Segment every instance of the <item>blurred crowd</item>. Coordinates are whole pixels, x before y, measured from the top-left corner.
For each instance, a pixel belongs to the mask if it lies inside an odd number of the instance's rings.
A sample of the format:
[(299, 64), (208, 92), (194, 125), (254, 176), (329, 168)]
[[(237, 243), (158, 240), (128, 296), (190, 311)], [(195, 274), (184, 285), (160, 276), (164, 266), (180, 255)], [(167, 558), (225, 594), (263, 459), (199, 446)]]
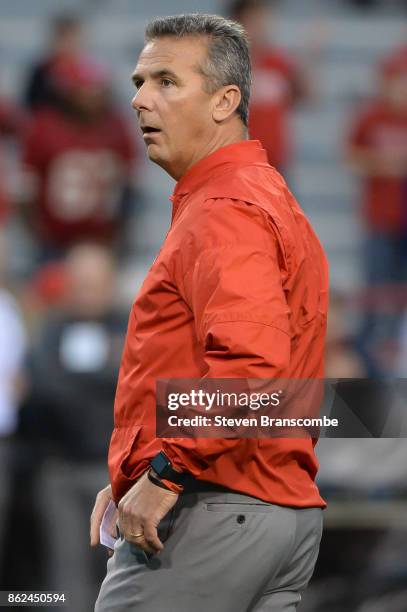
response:
[[(106, 456), (112, 425), (112, 411), (118, 367), (126, 329), (128, 307), (119, 290), (121, 266), (138, 255), (128, 228), (137, 223), (141, 158), (128, 117), (117, 102), (109, 68), (87, 53), (82, 21), (74, 15), (60, 15), (51, 22), (48, 50), (29, 67), (18, 99), (8, 100), (0, 95), (0, 439), (0, 542), (0, 576), (3, 589), (42, 588), (70, 591), (72, 612), (89, 611), (107, 559), (103, 550), (91, 551), (88, 546), (88, 518), (95, 492), (107, 483)], [(374, 96), (348, 109), (351, 128), (340, 143), (348, 169), (361, 183), (359, 214), (364, 231), (363, 255), (364, 279), (359, 291), (350, 293), (332, 287), (326, 358), (327, 378), (404, 377), (407, 368), (407, 45), (396, 40), (393, 52), (378, 62)], [(318, 70), (322, 51), (314, 44), (298, 58), (276, 45), (270, 35), (273, 12), (268, 1), (237, 0), (228, 7), (230, 16), (245, 25), (252, 43), (253, 81), (249, 135), (262, 141), (271, 162), (289, 179), (296, 145), (291, 113), (297, 105), (313, 105), (318, 98)], [(407, 564), (402, 552), (407, 536), (386, 528), (358, 531), (350, 527), (325, 535), (314, 591), (309, 594), (309, 610), (372, 612), (386, 608), (390, 612), (407, 611), (407, 594), (402, 586), (407, 577)], [(403, 439), (374, 441), (360, 446), (349, 440), (320, 441), (321, 486), (328, 499), (407, 499), (407, 452)], [(366, 484), (362, 473), (377, 456), (383, 468)], [(9, 182), (7, 158), (12, 157), (18, 180)], [(369, 608), (373, 576), (377, 593)], [(21, 250), (18, 269), (9, 263)], [(394, 462), (401, 466), (394, 479)]]

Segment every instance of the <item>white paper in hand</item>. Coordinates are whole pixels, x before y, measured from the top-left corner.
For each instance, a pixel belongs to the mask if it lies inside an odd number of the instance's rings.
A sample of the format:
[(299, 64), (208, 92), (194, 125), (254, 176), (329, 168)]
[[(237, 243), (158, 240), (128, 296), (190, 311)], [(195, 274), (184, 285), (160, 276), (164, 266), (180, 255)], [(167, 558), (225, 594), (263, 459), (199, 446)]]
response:
[(105, 546), (113, 550), (116, 540), (116, 538), (111, 534), (115, 532), (115, 526), (117, 518), (117, 509), (115, 503), (111, 499), (105, 511), (100, 527), (100, 543)]

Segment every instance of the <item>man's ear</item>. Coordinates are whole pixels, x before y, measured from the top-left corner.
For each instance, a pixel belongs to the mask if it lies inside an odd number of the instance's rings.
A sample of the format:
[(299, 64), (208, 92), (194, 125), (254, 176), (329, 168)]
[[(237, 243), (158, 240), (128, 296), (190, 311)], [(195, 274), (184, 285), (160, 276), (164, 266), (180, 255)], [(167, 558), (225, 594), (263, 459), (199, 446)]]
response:
[(241, 100), (241, 94), (239, 88), (235, 85), (227, 85), (217, 91), (214, 97), (214, 105), (212, 115), (215, 122), (221, 122), (227, 119), (235, 112), (239, 105)]

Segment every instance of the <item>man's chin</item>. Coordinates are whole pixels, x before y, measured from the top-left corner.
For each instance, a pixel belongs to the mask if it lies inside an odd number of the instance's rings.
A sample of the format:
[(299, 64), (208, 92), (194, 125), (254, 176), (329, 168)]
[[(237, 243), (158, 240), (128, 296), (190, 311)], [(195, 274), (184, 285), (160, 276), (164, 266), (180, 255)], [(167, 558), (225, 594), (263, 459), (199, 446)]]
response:
[(151, 143), (147, 145), (147, 154), (150, 160), (155, 161), (158, 156), (159, 156), (158, 147), (153, 143)]
[(152, 143), (147, 146), (147, 154), (150, 160), (155, 163), (161, 166), (164, 162), (162, 155), (160, 152), (159, 148), (156, 144)]

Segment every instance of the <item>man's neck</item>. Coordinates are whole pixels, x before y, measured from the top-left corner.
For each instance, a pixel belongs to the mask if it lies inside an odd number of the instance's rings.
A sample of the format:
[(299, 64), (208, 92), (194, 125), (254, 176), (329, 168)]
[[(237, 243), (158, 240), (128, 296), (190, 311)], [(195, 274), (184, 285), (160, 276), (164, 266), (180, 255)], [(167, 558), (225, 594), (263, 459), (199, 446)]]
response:
[(183, 175), (199, 161), (207, 157), (219, 149), (225, 146), (248, 139), (248, 134), (246, 129), (239, 128), (239, 129), (226, 135), (223, 134), (210, 140), (202, 147), (196, 153), (191, 159), (188, 165), (184, 168), (182, 172), (177, 173), (177, 175), (172, 175), (174, 179), (178, 181)]

